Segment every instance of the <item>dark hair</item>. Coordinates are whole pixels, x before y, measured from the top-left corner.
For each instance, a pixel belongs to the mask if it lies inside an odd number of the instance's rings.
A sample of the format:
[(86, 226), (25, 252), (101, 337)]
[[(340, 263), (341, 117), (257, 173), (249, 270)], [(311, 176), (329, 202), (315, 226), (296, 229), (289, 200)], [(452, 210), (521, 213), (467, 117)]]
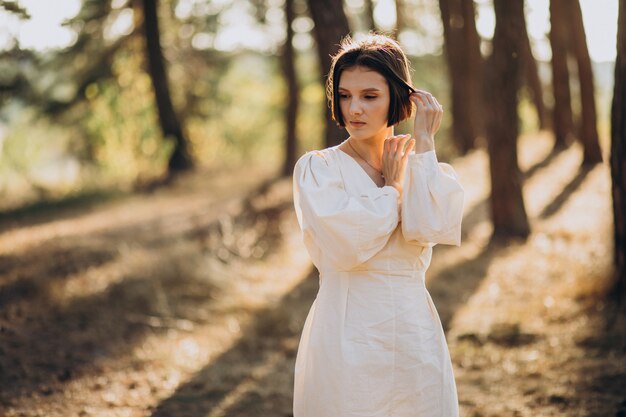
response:
[(395, 125), (411, 116), (412, 106), (409, 96), (415, 90), (411, 85), (409, 61), (397, 42), (391, 38), (384, 35), (371, 33), (359, 40), (353, 40), (349, 35), (342, 39), (339, 51), (333, 56), (330, 70), (326, 85), (326, 92), (333, 118), (339, 126), (345, 127), (344, 118), (340, 107), (338, 90), (340, 76), (345, 69), (356, 67), (365, 67), (380, 73), (387, 81), (390, 93), (390, 101), (387, 121), (387, 126)]

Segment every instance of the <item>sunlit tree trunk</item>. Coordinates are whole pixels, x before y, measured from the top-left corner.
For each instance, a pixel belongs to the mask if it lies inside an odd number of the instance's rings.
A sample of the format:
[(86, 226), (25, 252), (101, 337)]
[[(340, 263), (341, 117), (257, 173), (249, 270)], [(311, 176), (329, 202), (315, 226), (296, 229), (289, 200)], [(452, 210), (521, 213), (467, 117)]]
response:
[(602, 154), (599, 142), (597, 127), (597, 121), (592, 67), (587, 45), (586, 37), (580, 5), (578, 0), (574, 0), (568, 3), (568, 7), (571, 17), (570, 22), (572, 41), (572, 49), (576, 58), (578, 66), (578, 75), (580, 84), (581, 104), (582, 115), (581, 120), (580, 138), (583, 146), (584, 152), (583, 163), (587, 165), (595, 164), (602, 161)]
[(402, 31), (406, 29), (405, 7), (404, 0), (395, 0), (396, 16), (396, 36), (398, 36)]
[(517, 106), (518, 102), (517, 97), (520, 67), (519, 59), (523, 41), (524, 23), (523, 0), (494, 0), (496, 23), (493, 39), (493, 51), (488, 67), (488, 79), (491, 84), (488, 89), (487, 112), (490, 116), (487, 125), (488, 147), (490, 159), (491, 193), (491, 207), (494, 237), (509, 237), (513, 236), (526, 237), (530, 231), (522, 193), (522, 176), (518, 166), (517, 152), (518, 122)]
[[(341, 0), (307, 0), (309, 10), (315, 25), (313, 31), (317, 46), (322, 83), (326, 83), (326, 76), (330, 70), (331, 58), (338, 50), (338, 45), (341, 39), (350, 33), (348, 21), (343, 8)], [(336, 145), (340, 143), (345, 139), (346, 135), (345, 131), (337, 126), (333, 119), (330, 110), (326, 105), (325, 118), (326, 118), (325, 141), (326, 147)]]
[(366, 27), (370, 30), (374, 31), (378, 30), (377, 29), (374, 17), (374, 7), (373, 0), (364, 0), (364, 18)]
[(537, 65), (535, 58), (532, 52), (531, 43), (524, 25), (524, 32), (522, 50), (522, 63), (525, 75), (526, 82), (536, 111), (540, 129), (546, 129), (548, 126), (548, 119), (543, 97), (543, 88), (539, 77)]
[(180, 122), (172, 104), (165, 65), (160, 43), (160, 35), (158, 23), (158, 0), (142, 0), (148, 63), (148, 71), (153, 84), (161, 128), (164, 136), (174, 141), (174, 149), (168, 164), (169, 173), (190, 169), (194, 165), (187, 149), (187, 143)]
[(283, 175), (288, 176), (292, 174), (296, 158), (296, 124), (299, 101), (299, 87), (296, 74), (293, 41), (294, 32), (292, 26), (294, 18), (293, 0), (285, 0), (286, 36), (282, 58), (282, 65), (287, 86), (287, 101), (285, 111), (286, 132), (285, 139), (285, 159), (283, 169)]
[(483, 74), (483, 59), (480, 52), (480, 39), (476, 30), (474, 5), (472, 0), (439, 0), (439, 4), (444, 31), (444, 38), (447, 63), (451, 83), (453, 130), (454, 141), (457, 148), (463, 155), (474, 147), (476, 137), (482, 133), (484, 127), (483, 108), (483, 90), (482, 86)]
[(622, 300), (626, 300), (626, 0), (619, 0), (619, 8), (617, 46), (617, 54), (615, 66), (614, 90), (611, 113), (611, 154), (610, 158), (614, 217), (614, 259), (617, 277), (615, 295)]
[(549, 36), (552, 52), (552, 83), (554, 99), (553, 118), (553, 126), (555, 137), (555, 147), (560, 148), (568, 146), (571, 144), (574, 138), (574, 126), (571, 103), (571, 96), (569, 84), (570, 77), (567, 62), (567, 52), (569, 32), (568, 26), (568, 10), (569, 4), (568, 0), (550, 0), (550, 19), (551, 27)]

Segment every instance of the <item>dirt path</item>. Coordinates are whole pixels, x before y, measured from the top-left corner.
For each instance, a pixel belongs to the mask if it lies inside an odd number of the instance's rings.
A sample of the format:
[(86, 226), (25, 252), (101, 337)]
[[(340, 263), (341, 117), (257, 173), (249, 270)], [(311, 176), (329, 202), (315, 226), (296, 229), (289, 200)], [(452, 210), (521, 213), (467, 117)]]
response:
[[(263, 171), (243, 178), (197, 175), (151, 195), (140, 195), (84, 208), (68, 209), (0, 224), (0, 416), (209, 416), (213, 417), (290, 416), (293, 365), (301, 328), (318, 286), (317, 276), (302, 245), (292, 208), (290, 179), (275, 182), (245, 204), (241, 199), (271, 175)], [(524, 138), (521, 159), (527, 176), (525, 194), (534, 234), (525, 242), (488, 246), (487, 160), (481, 151), (454, 162), (468, 193), (464, 226), (464, 242), (461, 248), (437, 247), (427, 283), (445, 325), (454, 363), (463, 416), (624, 416), (626, 409), (626, 333), (624, 323), (610, 331), (603, 330), (607, 309), (603, 297), (610, 273), (611, 233), (610, 185), (607, 166), (579, 172), (580, 151), (576, 146), (559, 154), (550, 154), (548, 137)]]

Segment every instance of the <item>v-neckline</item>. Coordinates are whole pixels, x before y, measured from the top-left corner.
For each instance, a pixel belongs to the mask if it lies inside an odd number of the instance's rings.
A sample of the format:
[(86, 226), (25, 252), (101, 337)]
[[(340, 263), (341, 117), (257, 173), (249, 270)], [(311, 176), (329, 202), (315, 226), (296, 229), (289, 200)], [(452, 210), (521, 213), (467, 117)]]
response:
[(378, 188), (383, 188), (377, 184), (365, 170), (358, 162), (355, 158), (350, 155), (339, 147), (341, 144), (335, 147), (338, 151), (342, 153), (348, 158), (355, 164), (356, 164), (364, 176), (368, 178), (371, 184)]

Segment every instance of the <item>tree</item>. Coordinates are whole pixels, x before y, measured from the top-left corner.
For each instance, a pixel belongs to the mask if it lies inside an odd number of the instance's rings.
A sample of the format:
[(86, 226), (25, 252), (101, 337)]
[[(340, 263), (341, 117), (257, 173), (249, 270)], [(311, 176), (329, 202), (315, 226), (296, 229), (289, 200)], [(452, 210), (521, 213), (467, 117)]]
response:
[(482, 134), (484, 123), (482, 110), (483, 60), (480, 50), (480, 39), (477, 32), (475, 22), (475, 13), (473, 0), (439, 0), (439, 4), (444, 31), (445, 50), (451, 84), (452, 98), (453, 136), (457, 148), (463, 155), (474, 147), (475, 139)]
[(548, 127), (547, 113), (543, 97), (543, 90), (539, 76), (536, 61), (533, 54), (529, 38), (525, 26), (524, 27), (524, 33), (522, 39), (522, 61), (526, 82), (533, 102), (536, 110), (540, 129), (544, 129)]
[(366, 27), (370, 30), (375, 31), (377, 30), (377, 28), (374, 17), (374, 7), (373, 0), (365, 0), (364, 3), (364, 18)]
[(572, 39), (572, 50), (576, 58), (578, 66), (578, 76), (580, 85), (581, 103), (581, 120), (580, 137), (583, 147), (583, 164), (592, 165), (602, 161), (602, 154), (598, 137), (594, 87), (592, 68), (586, 41), (586, 37), (580, 5), (578, 0), (575, 0), (568, 3), (568, 10), (570, 14), (569, 22), (571, 27)]
[(142, 0), (144, 18), (146, 49), (148, 61), (148, 71), (153, 85), (159, 117), (160, 125), (164, 136), (174, 140), (174, 149), (167, 164), (170, 173), (187, 170), (193, 167), (192, 159), (188, 152), (186, 139), (183, 132), (181, 124), (172, 103), (164, 60), (161, 48), (158, 20), (158, 0)]
[(21, 19), (30, 19), (31, 17), (27, 10), (20, 6), (18, 2), (14, 1), (0, 0), (0, 9), (4, 10), (16, 16)]
[[(326, 74), (330, 71), (331, 58), (338, 50), (338, 46), (341, 39), (350, 33), (348, 21), (343, 8), (341, 0), (307, 0), (308, 7), (312, 18), (314, 22), (314, 36), (316, 41), (322, 82), (325, 84), (326, 80)], [(325, 116), (326, 120), (325, 133), (325, 143), (327, 147), (336, 145), (343, 141), (346, 132), (340, 129), (332, 119), (330, 108), (326, 106)]]
[(522, 193), (522, 176), (518, 166), (517, 153), (518, 122), (517, 105), (517, 96), (519, 81), (519, 60), (521, 55), (524, 20), (523, 0), (494, 0), (496, 22), (493, 40), (493, 50), (488, 67), (488, 78), (491, 84), (488, 89), (488, 121), (487, 126), (488, 148), (490, 159), (491, 193), (491, 210), (494, 229), (493, 237), (527, 237), (530, 231)]
[(615, 295), (624, 299), (626, 298), (626, 0), (619, 0), (619, 7), (617, 46), (617, 53), (615, 65), (614, 91), (611, 112), (611, 153), (610, 157), (614, 220), (614, 260), (617, 278), (616, 282)]
[(292, 26), (294, 19), (294, 10), (293, 6), (294, 0), (285, 0), (286, 37), (282, 57), (282, 66), (287, 86), (287, 105), (285, 109), (286, 134), (285, 139), (285, 159), (283, 169), (283, 175), (287, 176), (292, 174), (296, 159), (296, 125), (299, 101), (299, 87), (295, 67), (295, 61), (293, 43), (294, 32)]
[(571, 103), (571, 96), (569, 83), (570, 78), (567, 63), (567, 54), (569, 31), (567, 18), (568, 14), (569, 0), (550, 0), (550, 20), (551, 26), (549, 35), (552, 54), (552, 82), (554, 99), (553, 118), (553, 125), (555, 137), (555, 148), (562, 148), (568, 146), (573, 142), (574, 134), (574, 127)]
[(400, 35), (401, 32), (406, 29), (405, 8), (404, 0), (395, 0), (396, 18), (396, 37)]

